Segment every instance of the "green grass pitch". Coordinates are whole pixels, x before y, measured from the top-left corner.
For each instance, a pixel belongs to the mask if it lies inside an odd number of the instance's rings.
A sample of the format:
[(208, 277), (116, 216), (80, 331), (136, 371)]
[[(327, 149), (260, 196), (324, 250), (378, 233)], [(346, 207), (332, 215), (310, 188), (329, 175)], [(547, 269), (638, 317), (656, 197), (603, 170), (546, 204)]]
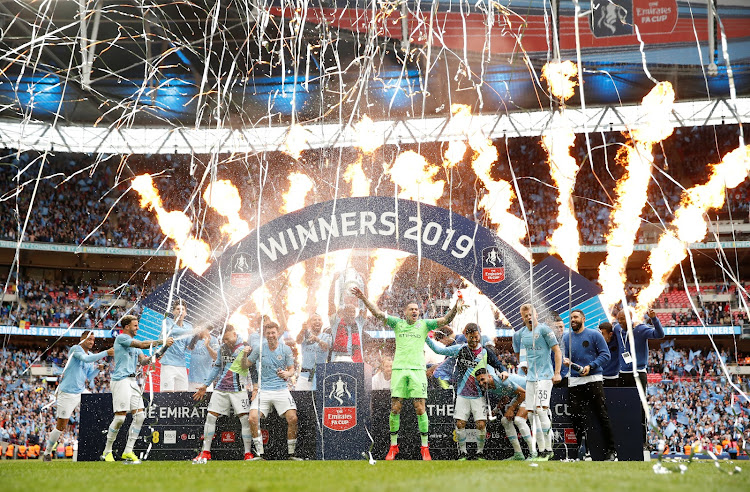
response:
[[(40, 462), (0, 461), (0, 487), (4, 491), (52, 490), (66, 492), (110, 491), (147, 492), (172, 491), (220, 491), (239, 492), (262, 491), (376, 491), (380, 492), (403, 491), (417, 492), (450, 491), (461, 492), (507, 490), (520, 492), (532, 490), (552, 491), (567, 490), (582, 492), (595, 491), (643, 491), (647, 490), (691, 492), (718, 491), (750, 491), (750, 469), (734, 475), (719, 472), (711, 462), (692, 463), (685, 474), (656, 475), (651, 468), (655, 462), (606, 463), (602, 462), (565, 463), (559, 462), (538, 463), (537, 467), (524, 462), (465, 462), (443, 461), (424, 462), (414, 461), (379, 462), (370, 466), (366, 461), (250, 462), (211, 462), (205, 465), (193, 465), (188, 462), (145, 462), (139, 465), (127, 465), (120, 463), (76, 463), (68, 461)], [(733, 467), (724, 463), (725, 471)]]

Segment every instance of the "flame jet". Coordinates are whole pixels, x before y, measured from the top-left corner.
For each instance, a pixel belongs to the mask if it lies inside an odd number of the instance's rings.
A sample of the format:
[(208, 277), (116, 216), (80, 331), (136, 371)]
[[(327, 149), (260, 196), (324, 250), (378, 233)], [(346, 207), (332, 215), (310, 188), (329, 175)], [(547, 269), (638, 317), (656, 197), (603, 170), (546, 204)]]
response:
[(628, 258), (632, 255), (637, 232), (641, 222), (640, 216), (647, 200), (647, 191), (650, 178), (650, 168), (653, 160), (652, 151), (653, 145), (665, 139), (672, 134), (674, 127), (669, 119), (674, 103), (675, 94), (670, 82), (660, 82), (643, 98), (642, 107), (645, 113), (641, 121), (635, 129), (631, 130), (632, 144), (624, 146), (618, 154), (618, 160), (626, 165), (626, 173), (617, 184), (615, 206), (610, 218), (610, 227), (607, 236), (607, 257), (599, 268), (599, 282), (603, 289), (601, 299), (606, 309), (610, 310), (621, 299), (623, 286), (626, 282), (626, 267)]
[(227, 219), (227, 223), (220, 228), (220, 231), (227, 236), (230, 245), (234, 245), (249, 234), (250, 230), (248, 223), (244, 220), (240, 218), (239, 212), (242, 204), (237, 188), (228, 180), (219, 180), (209, 184), (203, 194), (203, 197), (207, 204), (218, 213)]
[(372, 119), (365, 115), (364, 115), (359, 122), (354, 125), (354, 130), (356, 135), (357, 147), (366, 155), (372, 154), (377, 149), (382, 146), (383, 136), (377, 133), (377, 129)]
[[(421, 155), (413, 151), (405, 151), (397, 156), (389, 172), (391, 181), (398, 186), (398, 198), (413, 200), (435, 205), (444, 192), (445, 181), (434, 178), (441, 169), (437, 166), (430, 163)], [(373, 261), (367, 285), (368, 294), (371, 298), (378, 299), (392, 282), (394, 276), (409, 254), (401, 251), (382, 249), (377, 249), (373, 255)]]
[[(577, 220), (575, 215), (572, 197), (579, 166), (570, 152), (575, 142), (575, 136), (570, 122), (566, 117), (563, 109), (553, 116), (552, 129), (545, 132), (542, 136), (542, 144), (547, 152), (551, 176), (558, 190), (557, 202), (558, 206), (557, 228), (548, 239), (552, 251), (556, 251), (568, 267), (577, 271), (581, 247)], [(547, 81), (550, 92), (563, 103), (573, 96), (576, 84), (577, 68), (573, 61), (551, 62), (542, 67), (542, 77)]]
[(152, 178), (149, 174), (142, 174), (133, 179), (132, 188), (141, 195), (140, 206), (145, 209), (152, 210), (156, 213), (157, 220), (163, 233), (175, 242), (174, 250), (181, 266), (189, 268), (197, 274), (202, 275), (210, 265), (210, 248), (206, 242), (196, 238), (192, 233), (193, 225), (192, 220), (182, 211), (165, 211), (158, 191), (155, 187)]
[(674, 269), (686, 256), (689, 243), (702, 241), (708, 233), (705, 213), (710, 210), (724, 206), (726, 190), (736, 188), (745, 180), (750, 170), (750, 146), (743, 146), (736, 149), (725, 156), (721, 163), (713, 165), (709, 181), (705, 184), (696, 186), (682, 193), (681, 202), (669, 229), (662, 234), (656, 248), (649, 254), (648, 267), (651, 272), (650, 282), (637, 296), (637, 312), (640, 317), (651, 305), (665, 289), (669, 277)]
[[(296, 337), (301, 329), (303, 323), (307, 318), (307, 306), (308, 288), (305, 281), (306, 267), (304, 263), (297, 263), (287, 269), (287, 283), (286, 296), (283, 301), (287, 316), (286, 324), (290, 334)], [(289, 213), (303, 208), (308, 194), (313, 189), (314, 183), (308, 176), (302, 173), (292, 173), (288, 176), (289, 188), (282, 196), (283, 203), (281, 209), (281, 213)]]
[(280, 150), (294, 158), (299, 159), (303, 150), (305, 150), (310, 134), (310, 132), (302, 126), (298, 124), (290, 126), (285, 139), (283, 146)]
[[(497, 149), (490, 140), (483, 136), (479, 130), (473, 128), (470, 108), (466, 105), (454, 104), (451, 108), (452, 115), (451, 124), (462, 128), (474, 153), (472, 157), (472, 168), (488, 192), (480, 200), (479, 207), (487, 212), (490, 221), (494, 224), (498, 235), (527, 259), (531, 261), (531, 252), (520, 242), (526, 235), (527, 231), (525, 221), (508, 212), (513, 201), (516, 197), (511, 184), (505, 180), (492, 178), (491, 173), (492, 166), (497, 162), (499, 155)], [(445, 156), (449, 160), (455, 157)], [(458, 146), (456, 153), (461, 150)]]

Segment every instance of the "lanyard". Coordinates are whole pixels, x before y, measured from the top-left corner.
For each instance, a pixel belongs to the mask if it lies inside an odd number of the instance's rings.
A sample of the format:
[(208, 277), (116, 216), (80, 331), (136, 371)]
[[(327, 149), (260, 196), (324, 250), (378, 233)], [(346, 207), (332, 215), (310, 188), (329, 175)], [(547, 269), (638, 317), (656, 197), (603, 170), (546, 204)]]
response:
[(625, 338), (623, 338), (623, 331), (621, 328), (619, 335), (622, 341), (623, 345), (623, 349), (630, 349), (629, 342), (629, 337), (628, 340), (628, 344), (626, 348)]

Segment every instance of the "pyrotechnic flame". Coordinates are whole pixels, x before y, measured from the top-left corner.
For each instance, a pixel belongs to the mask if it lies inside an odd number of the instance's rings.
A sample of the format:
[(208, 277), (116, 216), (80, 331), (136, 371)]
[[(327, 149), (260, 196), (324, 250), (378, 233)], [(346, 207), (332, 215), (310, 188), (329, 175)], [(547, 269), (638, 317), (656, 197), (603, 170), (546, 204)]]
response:
[(670, 121), (670, 115), (674, 105), (675, 95), (673, 87), (670, 82), (660, 82), (643, 98), (641, 107), (644, 111), (635, 128), (630, 132), (634, 141), (646, 144), (652, 144), (660, 142), (670, 136), (674, 130), (674, 126)]
[(282, 151), (295, 158), (295, 159), (299, 159), (303, 150), (305, 150), (309, 138), (310, 132), (302, 126), (298, 124), (295, 124), (290, 127), (286, 136)]
[(550, 92), (560, 100), (565, 101), (574, 95), (575, 87), (578, 83), (574, 79), (578, 74), (577, 65), (569, 60), (565, 61), (558, 61), (548, 62), (542, 69), (542, 78), (547, 81)]
[(456, 140), (448, 142), (448, 146), (444, 154), (444, 158), (443, 163), (445, 167), (450, 168), (454, 167), (462, 161), (465, 154), (467, 150), (467, 146), (465, 142)]
[(185, 266), (193, 270), (196, 274), (201, 275), (206, 271), (211, 264), (209, 260), (211, 253), (210, 249), (207, 243), (203, 241), (191, 236), (179, 247), (175, 246), (175, 252), (181, 262), (181, 266)]
[(523, 220), (508, 212), (515, 197), (511, 184), (504, 180), (492, 178), (490, 173), (493, 165), (498, 161), (498, 150), (472, 123), (470, 108), (466, 105), (455, 104), (450, 107), (453, 115), (450, 125), (456, 125), (464, 131), (468, 138), (469, 145), (474, 152), (472, 160), (472, 168), (488, 193), (479, 201), (479, 207), (487, 212), (488, 217), (492, 223), (496, 225), (496, 233), (505, 241), (527, 259), (531, 261), (531, 251), (520, 242), (526, 235), (526, 225)]
[(251, 295), (251, 300), (255, 307), (256, 312), (262, 315), (271, 314), (273, 297), (266, 285), (264, 284), (257, 288)]
[(557, 251), (565, 264), (570, 268), (577, 271), (581, 246), (577, 219), (575, 215), (572, 197), (578, 169), (578, 165), (574, 157), (569, 153), (575, 142), (575, 136), (571, 129), (567, 127), (547, 132), (542, 136), (542, 142), (549, 155), (549, 164), (551, 176), (558, 189), (557, 201), (558, 205), (558, 226), (548, 240), (552, 251)]
[(372, 120), (365, 114), (360, 121), (353, 126), (356, 133), (357, 141), (358, 142), (357, 147), (365, 154), (370, 154), (382, 146), (383, 136), (378, 134), (375, 126)]
[(239, 211), (241, 208), (241, 200), (237, 188), (228, 180), (219, 180), (209, 184), (203, 194), (204, 199), (210, 207), (227, 219), (227, 223), (220, 228), (221, 232), (228, 237), (230, 245), (235, 244), (248, 235), (250, 231), (248, 223), (240, 218)]
[(674, 128), (669, 119), (674, 101), (674, 92), (670, 83), (662, 81), (643, 100), (644, 109), (648, 119), (639, 123), (639, 127), (631, 132), (634, 142), (618, 154), (618, 160), (626, 159), (627, 172), (617, 184), (615, 208), (610, 217), (610, 230), (607, 236), (607, 258), (599, 267), (599, 282), (603, 289), (602, 298), (605, 307), (608, 311), (620, 300), (623, 286), (626, 282), (626, 267), (628, 258), (632, 255), (636, 235), (641, 222), (640, 217), (647, 200), (647, 190), (650, 179), (650, 168), (652, 161), (652, 148), (654, 144), (671, 135)]
[(389, 172), (392, 181), (400, 187), (398, 197), (418, 201), (435, 205), (443, 193), (445, 184), (443, 180), (434, 180), (435, 175), (440, 171), (439, 167), (429, 163), (422, 155), (410, 150), (401, 153), (396, 158)]
[(139, 193), (141, 198), (140, 207), (154, 210), (162, 232), (175, 242), (174, 251), (182, 266), (188, 267), (201, 276), (210, 265), (210, 249), (207, 243), (194, 237), (191, 232), (193, 227), (193, 223), (186, 214), (180, 211), (173, 211), (167, 212), (162, 206), (162, 201), (150, 175), (146, 174), (135, 177), (132, 184), (133, 189)]
[(287, 192), (282, 195), (283, 203), (281, 209), (281, 213), (289, 213), (300, 209), (304, 207), (305, 201), (308, 193), (313, 189), (314, 183), (308, 176), (302, 173), (295, 172), (288, 175), (289, 184), (289, 188)]
[(158, 208), (162, 208), (162, 202), (157, 189), (154, 186), (152, 177), (148, 174), (144, 174), (135, 177), (132, 182), (132, 188), (140, 194), (140, 207), (151, 209)]
[(180, 211), (174, 211), (166, 212), (164, 209), (156, 208), (157, 218), (162, 232), (167, 236), (173, 239), (176, 243), (181, 244), (187, 241), (191, 236), (191, 232), (193, 227), (193, 223), (187, 215)]
[(736, 188), (745, 180), (750, 170), (750, 146), (744, 146), (734, 150), (726, 155), (720, 164), (713, 165), (710, 180), (705, 184), (696, 186), (683, 192), (680, 205), (671, 224), (671, 230), (665, 232), (660, 238), (656, 248), (651, 251), (648, 262), (651, 278), (649, 284), (639, 292), (637, 299), (637, 312), (641, 316), (665, 289), (669, 277), (673, 270), (687, 255), (687, 248), (690, 243), (701, 241), (708, 233), (705, 213), (711, 209), (723, 207), (725, 200), (725, 190)]
[(512, 185), (504, 180), (487, 180), (484, 184), (487, 192), (481, 199), (478, 204), (480, 208), (486, 211), (491, 222), (496, 224), (496, 233), (506, 242), (530, 262), (532, 258), (530, 250), (519, 241), (526, 236), (526, 225), (524, 221), (507, 211), (515, 196)]
[[(554, 120), (555, 127), (542, 136), (542, 144), (547, 152), (551, 176), (558, 189), (558, 226), (548, 239), (552, 252), (557, 252), (568, 267), (577, 271), (581, 246), (577, 220), (575, 215), (572, 197), (579, 165), (570, 152), (575, 142), (575, 136), (570, 122), (561, 110)], [(576, 84), (577, 66), (571, 61), (546, 63), (542, 70), (542, 77), (547, 80), (550, 92), (563, 102), (573, 96)]]
[[(308, 288), (305, 280), (306, 268), (304, 263), (298, 263), (287, 269), (287, 286), (284, 304), (287, 315), (286, 324), (290, 334), (296, 336), (301, 329), (302, 324), (307, 318), (308, 314), (306, 313), (308, 293)], [(282, 195), (283, 203), (281, 209), (282, 213), (289, 213), (303, 208), (308, 194), (313, 188), (314, 183), (308, 176), (302, 173), (291, 173), (288, 177), (290, 185), (288, 191)]]
[(367, 178), (363, 170), (361, 156), (356, 161), (348, 166), (343, 176), (344, 181), (350, 184), (351, 188), (350, 197), (362, 197), (370, 195), (370, 188), (371, 180)]
[(405, 260), (409, 257), (408, 253), (396, 250), (384, 249), (376, 249), (373, 253), (373, 261), (367, 282), (367, 295), (372, 299), (379, 299), (388, 287), (392, 284), (394, 276)]
[(235, 330), (241, 337), (245, 342), (249, 341), (250, 324), (250, 320), (246, 315), (242, 313), (242, 307), (240, 307), (231, 315), (227, 321), (227, 324), (233, 326)]

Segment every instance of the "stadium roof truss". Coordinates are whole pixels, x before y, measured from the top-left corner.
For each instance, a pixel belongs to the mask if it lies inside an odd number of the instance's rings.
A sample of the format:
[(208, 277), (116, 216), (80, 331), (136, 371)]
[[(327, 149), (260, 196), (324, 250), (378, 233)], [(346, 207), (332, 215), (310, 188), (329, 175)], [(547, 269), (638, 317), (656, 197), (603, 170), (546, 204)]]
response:
[[(6, 146), (22, 150), (78, 152), (104, 154), (198, 154), (221, 153), (257, 153), (283, 150), (289, 126), (273, 126), (243, 129), (219, 128), (151, 127), (105, 127), (90, 125), (55, 125), (50, 123), (12, 120), (0, 120), (0, 141)], [(607, 105), (587, 108), (566, 108), (562, 111), (532, 111), (473, 116), (473, 124), (489, 138), (494, 139), (541, 135), (544, 131), (569, 124), (576, 133), (625, 131), (637, 124), (645, 114), (640, 105)], [(750, 122), (750, 98), (738, 98), (676, 102), (670, 120), (677, 127), (716, 125)], [(449, 117), (384, 120), (375, 122), (376, 133), (383, 136), (383, 145), (433, 142), (465, 139), (462, 128), (451, 125)], [(306, 125), (308, 149), (356, 146), (357, 135), (351, 126), (344, 124), (321, 123)]]

